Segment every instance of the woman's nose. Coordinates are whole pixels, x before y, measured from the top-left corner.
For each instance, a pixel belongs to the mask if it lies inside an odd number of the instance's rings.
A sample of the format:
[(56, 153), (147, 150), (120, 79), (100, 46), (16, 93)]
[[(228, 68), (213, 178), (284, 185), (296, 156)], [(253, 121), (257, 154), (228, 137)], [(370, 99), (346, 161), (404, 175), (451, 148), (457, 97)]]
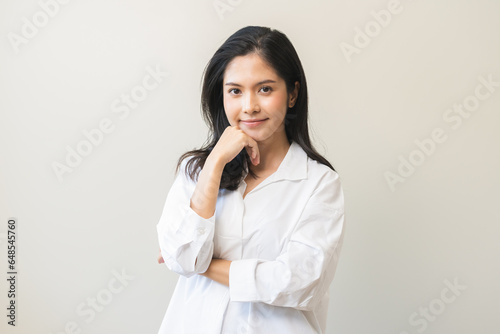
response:
[(243, 106), (242, 108), (244, 113), (251, 113), (260, 111), (260, 108), (258, 102), (258, 98), (254, 95), (256, 94), (249, 93), (244, 96), (243, 101)]

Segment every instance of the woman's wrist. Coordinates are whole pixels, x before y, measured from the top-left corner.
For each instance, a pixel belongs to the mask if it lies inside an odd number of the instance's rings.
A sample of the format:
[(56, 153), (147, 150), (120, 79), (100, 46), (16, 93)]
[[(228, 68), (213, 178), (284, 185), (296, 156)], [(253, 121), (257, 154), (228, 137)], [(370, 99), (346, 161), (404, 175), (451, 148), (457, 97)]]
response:
[(229, 286), (229, 274), (231, 262), (232, 261), (220, 259), (212, 259), (211, 263), (205, 273), (199, 274), (211, 279), (219, 283), (224, 285)]
[(213, 170), (222, 172), (226, 164), (226, 163), (220, 156), (212, 154), (214, 153), (212, 152), (213, 153), (209, 154), (205, 162), (204, 167), (204, 168), (208, 168)]

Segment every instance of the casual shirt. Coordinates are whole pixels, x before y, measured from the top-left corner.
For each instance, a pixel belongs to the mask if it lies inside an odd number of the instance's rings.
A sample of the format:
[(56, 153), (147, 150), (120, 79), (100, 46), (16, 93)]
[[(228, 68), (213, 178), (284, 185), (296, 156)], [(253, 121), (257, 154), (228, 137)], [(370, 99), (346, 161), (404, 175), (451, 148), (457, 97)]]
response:
[[(184, 173), (185, 159), (182, 164), (168, 195), (157, 229), (161, 253), (168, 268), (180, 275), (160, 329), (159, 334), (266, 333), (325, 333), (329, 290), (338, 262), (344, 234), (344, 205), (343, 194), (338, 174), (329, 167), (309, 158), (299, 144), (292, 142), (278, 169), (243, 197), (247, 184), (242, 179), (237, 190), (231, 191), (224, 189), (219, 190), (215, 211), (211, 218), (202, 218), (190, 206), (190, 199), (197, 184)], [(206, 271), (213, 257), (231, 261), (228, 287), (198, 274)]]

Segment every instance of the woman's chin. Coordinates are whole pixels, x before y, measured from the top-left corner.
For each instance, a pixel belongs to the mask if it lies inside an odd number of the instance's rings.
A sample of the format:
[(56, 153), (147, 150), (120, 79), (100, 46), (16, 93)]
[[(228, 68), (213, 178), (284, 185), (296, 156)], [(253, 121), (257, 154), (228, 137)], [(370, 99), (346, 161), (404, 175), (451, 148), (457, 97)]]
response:
[(262, 141), (262, 135), (261, 137), (257, 131), (248, 130), (246, 129), (242, 129), (244, 133), (248, 135), (251, 138), (257, 142)]

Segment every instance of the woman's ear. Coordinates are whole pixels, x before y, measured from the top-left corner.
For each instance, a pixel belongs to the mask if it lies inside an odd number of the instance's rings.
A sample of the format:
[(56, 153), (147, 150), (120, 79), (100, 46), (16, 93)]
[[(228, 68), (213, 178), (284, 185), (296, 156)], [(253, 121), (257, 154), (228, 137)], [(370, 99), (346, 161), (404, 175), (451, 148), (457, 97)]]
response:
[(299, 88), (300, 90), (300, 85), (298, 81), (295, 82), (295, 87), (293, 91), (289, 94), (289, 99), (288, 104), (289, 108), (292, 108), (295, 104), (298, 96)]

